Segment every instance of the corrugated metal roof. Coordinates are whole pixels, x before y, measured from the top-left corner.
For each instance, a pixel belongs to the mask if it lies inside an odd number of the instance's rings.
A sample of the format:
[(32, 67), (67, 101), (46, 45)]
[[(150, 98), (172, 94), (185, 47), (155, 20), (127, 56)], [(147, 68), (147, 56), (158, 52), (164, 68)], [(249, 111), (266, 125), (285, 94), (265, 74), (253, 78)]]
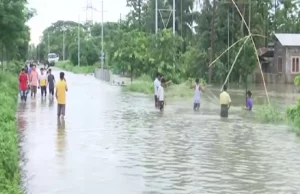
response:
[(275, 34), (275, 35), (278, 40), (282, 45), (283, 46), (300, 46), (300, 34), (291, 34), (285, 33), (287, 34), (279, 33), (277, 34)]

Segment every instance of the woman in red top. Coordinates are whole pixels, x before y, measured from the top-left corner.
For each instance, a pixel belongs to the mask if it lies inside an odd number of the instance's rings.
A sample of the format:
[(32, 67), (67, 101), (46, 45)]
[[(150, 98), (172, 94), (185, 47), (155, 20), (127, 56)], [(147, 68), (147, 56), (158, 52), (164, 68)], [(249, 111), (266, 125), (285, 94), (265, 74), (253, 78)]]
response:
[(19, 77), (20, 85), (20, 89), (21, 101), (25, 101), (26, 103), (27, 97), (28, 81), (28, 77), (27, 73), (26, 73), (24, 68), (22, 68), (22, 71)]

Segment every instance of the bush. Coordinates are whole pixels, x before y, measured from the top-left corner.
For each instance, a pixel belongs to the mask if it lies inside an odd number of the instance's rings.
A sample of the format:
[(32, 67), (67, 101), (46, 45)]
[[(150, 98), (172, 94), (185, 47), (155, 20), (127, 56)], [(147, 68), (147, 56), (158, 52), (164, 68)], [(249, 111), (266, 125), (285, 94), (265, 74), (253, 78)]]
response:
[(56, 66), (65, 70), (68, 71), (78, 74), (87, 74), (94, 73), (94, 71), (96, 67), (97, 66), (74, 66), (71, 62), (67, 61), (61, 61), (63, 62), (58, 62), (56, 65)]
[(294, 82), (295, 87), (296, 86), (300, 86), (300, 76), (299, 75), (295, 77)]
[(127, 86), (126, 87), (127, 90), (133, 92), (137, 92), (147, 94), (153, 94), (154, 92), (154, 84), (151, 77), (147, 75), (144, 74), (135, 80), (130, 84)]
[(3, 66), (4, 71), (6, 71), (17, 74), (20, 73), (22, 68), (25, 67), (25, 63), (18, 61), (13, 61), (11, 62), (7, 63), (9, 64), (4, 63)]
[(21, 181), (19, 163), (18, 140), (18, 136), (16, 116), (17, 107), (18, 89), (18, 83), (17, 74), (10, 74), (6, 72), (5, 73), (1, 72), (0, 75), (0, 86), (1, 90), (0, 97), (0, 135), (0, 173), (0, 193), (14, 194), (18, 194), (22, 193), (20, 185)]
[(287, 109), (287, 115), (288, 121), (294, 125), (294, 131), (299, 134), (300, 134), (300, 100), (299, 98), (296, 106), (296, 107), (291, 108)]
[(286, 119), (285, 115), (277, 107), (273, 105), (266, 104), (262, 106), (258, 106), (258, 107), (255, 111), (255, 118), (260, 121), (266, 123), (277, 123), (285, 121)]

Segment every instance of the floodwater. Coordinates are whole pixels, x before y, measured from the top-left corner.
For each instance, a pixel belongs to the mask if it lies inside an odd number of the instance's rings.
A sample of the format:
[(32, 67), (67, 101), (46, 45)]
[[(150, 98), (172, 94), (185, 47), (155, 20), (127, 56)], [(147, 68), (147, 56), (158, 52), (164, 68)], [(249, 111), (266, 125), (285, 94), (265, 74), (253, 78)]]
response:
[[(24, 189), (31, 194), (173, 194), (228, 193), (298, 193), (300, 189), (300, 139), (292, 133), (284, 126), (264, 125), (255, 123), (250, 119), (241, 118), (235, 113), (231, 114), (229, 120), (221, 120), (218, 115), (218, 110), (208, 103), (202, 103), (200, 112), (196, 113), (192, 111), (192, 96), (191, 103), (168, 103), (163, 114), (154, 109), (152, 98), (141, 95), (129, 94), (123, 91), (121, 87), (110, 86), (95, 79), (91, 76), (77, 75), (67, 72), (66, 77), (69, 87), (65, 122), (56, 119), (56, 102), (49, 99), (41, 100), (39, 95), (36, 100), (30, 100), (25, 104), (19, 104), (19, 125)], [(57, 79), (58, 72), (54, 71)]]

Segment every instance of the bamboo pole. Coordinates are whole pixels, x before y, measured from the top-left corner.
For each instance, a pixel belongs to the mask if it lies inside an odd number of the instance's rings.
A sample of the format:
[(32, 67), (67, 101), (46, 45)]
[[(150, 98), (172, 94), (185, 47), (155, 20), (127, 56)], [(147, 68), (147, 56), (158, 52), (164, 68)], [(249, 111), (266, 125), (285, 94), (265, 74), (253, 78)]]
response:
[(222, 91), (224, 86), (228, 80), (229, 77), (238, 58), (240, 54), (243, 49), (244, 46), (247, 42), (251, 36), (249, 35), (248, 35), (242, 46), (240, 48), (236, 56), (235, 57), (234, 61), (228, 74), (227, 75), (227, 76), (223, 85), (222, 86), (220, 91)]
[(255, 51), (257, 62), (258, 62), (258, 66), (259, 66), (262, 77), (263, 82), (265, 91), (269, 105), (270, 105), (270, 101), (268, 93), (266, 86), (266, 85), (264, 77), (261, 66), (259, 59), (259, 58), (256, 47), (253, 37), (251, 34), (251, 32), (248, 25), (247, 24), (245, 20), (236, 3), (234, 0), (231, 0), (234, 5), (236, 8), (243, 21), (243, 22), (245, 25), (247, 29), (250, 36), (250, 38), (256, 52)]

